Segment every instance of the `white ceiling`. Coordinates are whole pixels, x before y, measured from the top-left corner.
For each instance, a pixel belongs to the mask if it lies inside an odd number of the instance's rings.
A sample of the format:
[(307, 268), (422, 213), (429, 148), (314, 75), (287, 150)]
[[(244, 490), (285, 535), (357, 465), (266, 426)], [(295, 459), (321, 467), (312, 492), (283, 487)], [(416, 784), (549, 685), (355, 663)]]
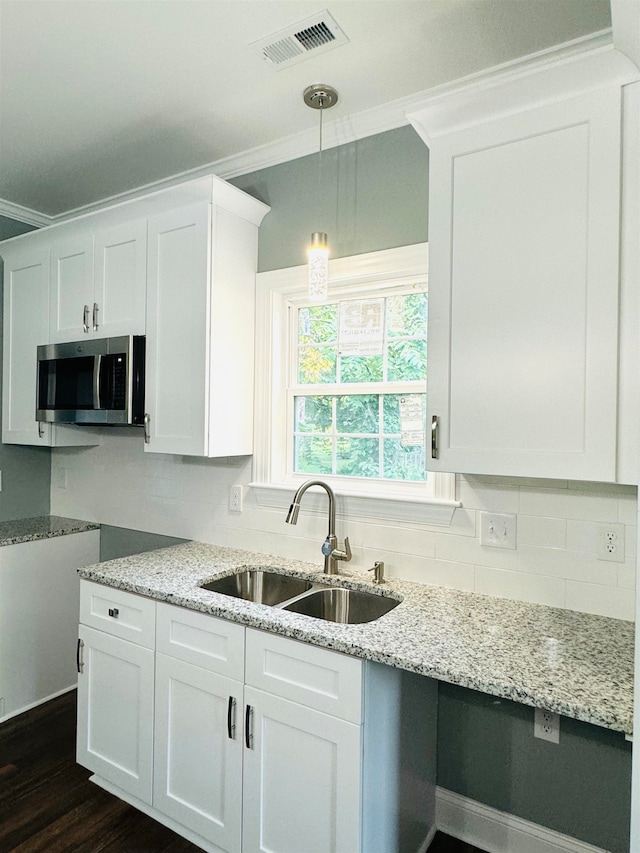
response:
[[(326, 82), (339, 90), (339, 104), (324, 115), (328, 133), (333, 125), (336, 142), (353, 138), (354, 117), (481, 70), (608, 28), (611, 22), (609, 0), (0, 0), (0, 199), (52, 216), (206, 164), (217, 164), (264, 145), (273, 151), (274, 144), (305, 132), (311, 146), (317, 144), (318, 113), (303, 105), (302, 90), (311, 83)], [(349, 43), (274, 72), (251, 44), (326, 8), (349, 38)]]

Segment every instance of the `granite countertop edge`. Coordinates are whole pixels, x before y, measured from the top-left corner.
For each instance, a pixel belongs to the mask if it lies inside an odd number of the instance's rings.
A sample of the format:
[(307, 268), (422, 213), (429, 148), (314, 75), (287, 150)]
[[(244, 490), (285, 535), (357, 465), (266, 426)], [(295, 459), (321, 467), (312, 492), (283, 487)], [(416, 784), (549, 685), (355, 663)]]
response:
[[(317, 565), (287, 558), (195, 542), (191, 542), (78, 569), (82, 578), (348, 654), (396, 667), (534, 707), (543, 707), (565, 716), (628, 734), (632, 733), (634, 627), (633, 622), (390, 578), (382, 586), (372, 587), (371, 576), (353, 569), (328, 579)], [(369, 590), (402, 599), (399, 605), (379, 619), (362, 625), (340, 625), (201, 589), (203, 582), (232, 573), (241, 567), (270, 567), (317, 582)]]
[(60, 516), (48, 515), (0, 522), (0, 547), (48, 539), (66, 535), (100, 529), (100, 524)]

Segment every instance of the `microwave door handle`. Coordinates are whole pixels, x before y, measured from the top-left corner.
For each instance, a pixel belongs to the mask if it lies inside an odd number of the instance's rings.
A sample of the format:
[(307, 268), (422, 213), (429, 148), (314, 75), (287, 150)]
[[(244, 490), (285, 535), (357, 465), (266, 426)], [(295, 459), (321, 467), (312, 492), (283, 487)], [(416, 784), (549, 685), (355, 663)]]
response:
[(95, 411), (101, 408), (101, 369), (102, 355), (99, 354), (95, 356), (93, 378), (93, 407)]

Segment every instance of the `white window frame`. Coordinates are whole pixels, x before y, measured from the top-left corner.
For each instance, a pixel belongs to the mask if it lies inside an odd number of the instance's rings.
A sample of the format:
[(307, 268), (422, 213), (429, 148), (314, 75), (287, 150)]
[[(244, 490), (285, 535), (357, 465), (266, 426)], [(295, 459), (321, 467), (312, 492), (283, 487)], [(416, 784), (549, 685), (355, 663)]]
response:
[[(256, 383), (253, 474), (252, 488), (260, 505), (283, 508), (288, 507), (292, 493), (299, 485), (314, 475), (287, 471), (287, 454), (291, 452), (292, 433), (290, 404), (287, 389), (292, 355), (289, 348), (297, 344), (291, 333), (290, 305), (304, 304), (307, 285), (307, 269), (305, 265), (257, 274), (256, 283)], [(356, 481), (327, 475), (319, 478), (329, 483), (341, 499), (340, 504), (346, 515), (364, 518), (380, 518), (426, 524), (449, 525), (456, 507), (461, 505), (455, 498), (455, 475), (431, 472), (432, 492), (425, 483), (386, 481), (381, 479)], [(357, 296), (359, 292), (380, 289), (387, 292), (417, 283), (428, 283), (428, 243), (423, 243), (330, 261), (328, 301)]]

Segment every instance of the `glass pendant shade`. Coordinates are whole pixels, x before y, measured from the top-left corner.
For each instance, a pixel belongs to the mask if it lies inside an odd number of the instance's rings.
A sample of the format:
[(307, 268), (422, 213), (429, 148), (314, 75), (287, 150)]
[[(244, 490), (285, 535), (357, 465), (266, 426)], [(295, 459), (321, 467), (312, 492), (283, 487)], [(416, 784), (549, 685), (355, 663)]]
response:
[(311, 242), (308, 249), (308, 295), (310, 300), (320, 302), (326, 300), (328, 288), (328, 262), (329, 252), (327, 238), (327, 234), (323, 232), (314, 232), (311, 237)]

